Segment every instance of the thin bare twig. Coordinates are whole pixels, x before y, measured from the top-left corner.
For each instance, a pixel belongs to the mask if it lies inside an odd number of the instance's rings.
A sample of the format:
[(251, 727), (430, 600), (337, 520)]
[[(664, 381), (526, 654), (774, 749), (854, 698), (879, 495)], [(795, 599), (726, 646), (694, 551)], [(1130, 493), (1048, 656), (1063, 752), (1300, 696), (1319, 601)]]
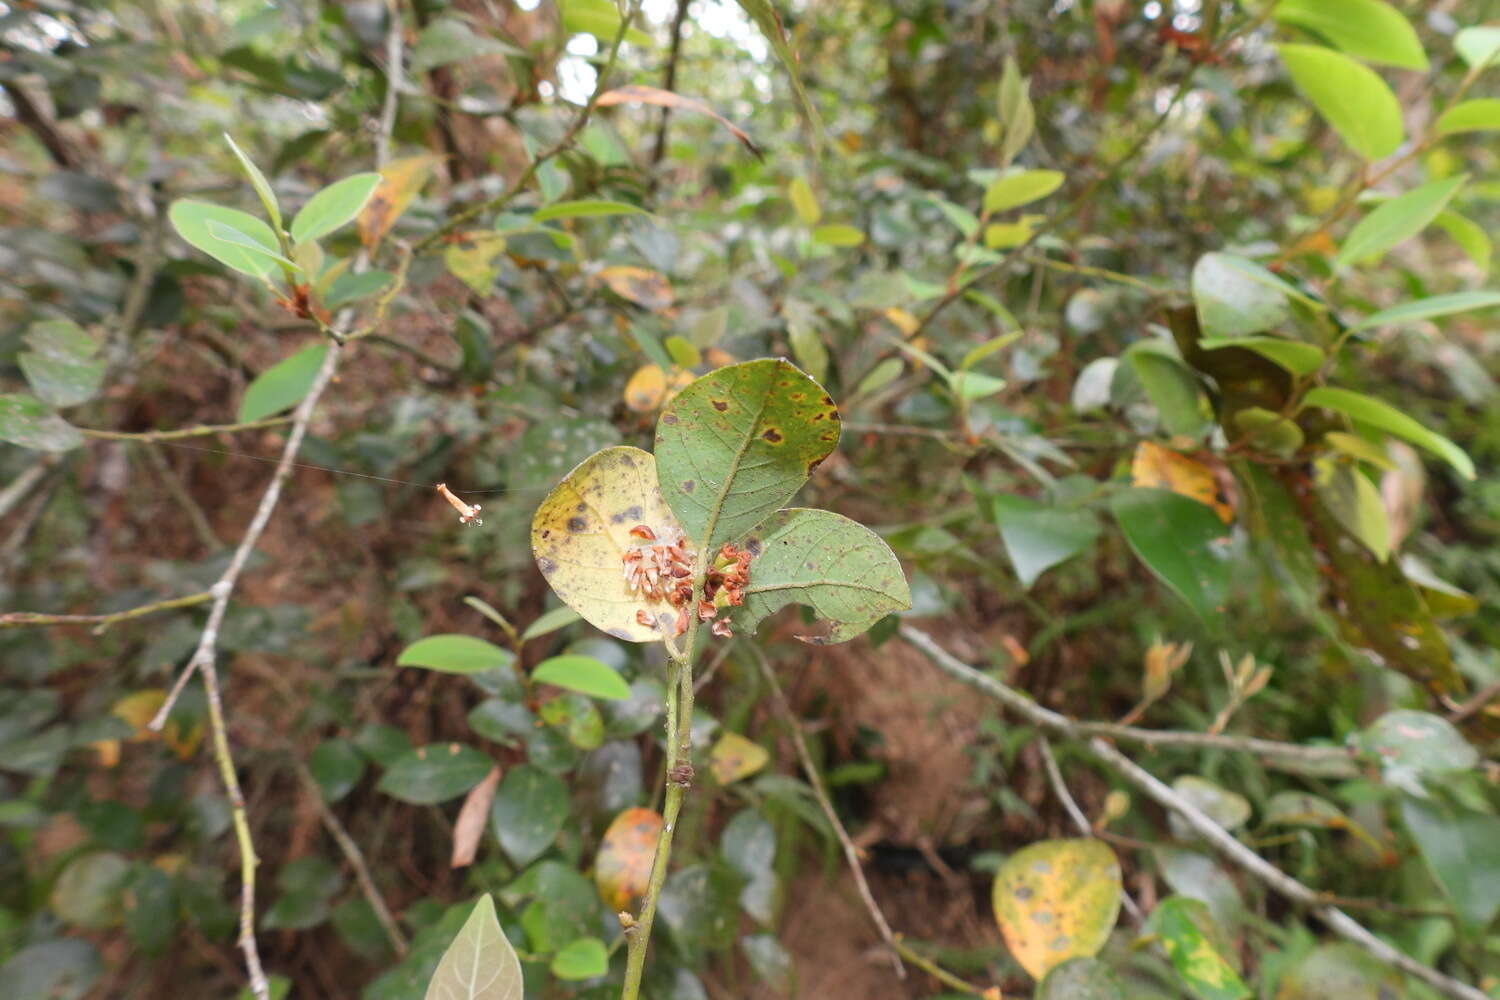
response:
[(232, 433), (281, 426), (290, 423), (293, 417), (279, 416), (255, 421), (220, 425), (197, 425), (192, 427), (152, 431), (126, 432), (86, 428), (77, 428), (83, 436), (97, 439), (142, 442), (163, 442), (224, 433)]
[(1307, 907), (1336, 934), (1361, 947), (1378, 960), (1419, 979), (1453, 1000), (1488, 1000), (1485, 994), (1393, 948), (1338, 908), (1328, 904), (1324, 896), (1273, 866), (1167, 785), (1129, 759), (1114, 746), (1063, 715), (1040, 706), (1026, 696), (948, 654), (931, 637), (909, 625), (901, 625), (901, 635), (948, 675), (990, 696), (1041, 729), (1084, 746), (1093, 755), (1150, 798), (1181, 816), (1188, 824), (1233, 863), (1291, 901)]
[(95, 625), (94, 634), (101, 634), (111, 625), (164, 611), (173, 610), (207, 603), (214, 598), (211, 590), (152, 603), (118, 612), (103, 614), (55, 614), (31, 612), (13, 612), (0, 615), (0, 629), (17, 627), (61, 625)]
[[(1048, 778), (1054, 792), (1083, 837), (1096, 837), (1096, 832), (1070, 792), (1046, 735), (1039, 735), (1037, 742)], [(1136, 925), (1142, 925), (1145, 916), (1129, 893), (1122, 887), (1120, 895), (1122, 904)]]
[(183, 510), (200, 541), (212, 552), (222, 547), (222, 542), (215, 533), (202, 508), (193, 498), (184, 485), (181, 479), (162, 454), (159, 446), (153, 442), (146, 442), (143, 449), (147, 461), (155, 470), (172, 497)]
[(899, 956), (933, 977), (948, 987), (973, 996), (988, 998), (1001, 996), (997, 988), (983, 989), (973, 985), (945, 969), (907, 945), (901, 936), (897, 935), (893, 942), (893, 946)]
[(790, 732), (801, 765), (816, 798), (838, 839), (865, 909), (890, 952), (893, 968), (898, 978), (904, 979), (906, 974), (896, 936), (875, 899), (863, 872), (860, 855), (832, 804), (817, 768), (808, 749), (798, 721), (772, 669), (759, 649), (751, 646), (758, 667), (772, 693), (774, 705)]
[(56, 463), (55, 457), (49, 455), (40, 459), (22, 471), (13, 481), (0, 491), (0, 518), (4, 517), (25, 497), (29, 495), (34, 488)]

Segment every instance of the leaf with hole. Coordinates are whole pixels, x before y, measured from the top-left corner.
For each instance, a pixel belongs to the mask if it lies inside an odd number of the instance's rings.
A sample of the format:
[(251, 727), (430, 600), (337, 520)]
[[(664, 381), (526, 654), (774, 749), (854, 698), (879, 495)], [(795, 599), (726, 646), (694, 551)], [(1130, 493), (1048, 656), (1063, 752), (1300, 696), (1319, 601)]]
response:
[(838, 643), (854, 638), (889, 613), (907, 610), (911, 603), (910, 590), (898, 561), (886, 543), (870, 529), (841, 515), (821, 510), (794, 508), (779, 511), (743, 540), (743, 546), (753, 554), (743, 606), (731, 610), (731, 621), (744, 635), (752, 635), (766, 617), (790, 603), (804, 604), (831, 626), (826, 637), (804, 639), (816, 643)]
[(238, 411), (238, 421), (243, 422), (256, 421), (293, 407), (303, 399), (311, 389), (329, 349), (327, 344), (315, 343), (295, 353), (262, 372), (247, 386)]
[(56, 407), (67, 407), (87, 401), (97, 395), (107, 369), (106, 361), (93, 359), (100, 346), (88, 333), (71, 321), (55, 320), (32, 323), (23, 339), (29, 349), (17, 355), (17, 362), (31, 387), (42, 400)]
[(1044, 840), (1024, 848), (1007, 858), (997, 872), (991, 897), (995, 916), (1011, 954), (1034, 979), (1040, 980), (1061, 963), (1077, 957), (1092, 957), (1104, 946), (1119, 914), (1122, 875), (1114, 852), (1101, 841), (1093, 839)]
[(516, 953), (500, 926), (492, 898), (487, 894), (481, 898), (439, 962), (425, 993), (425, 1000), (522, 1000), (524, 989), (521, 967)]
[(1339, 135), (1357, 152), (1368, 160), (1382, 159), (1396, 151), (1405, 137), (1400, 106), (1390, 88), (1374, 71), (1342, 53), (1317, 45), (1282, 44), (1277, 49), (1295, 84)]

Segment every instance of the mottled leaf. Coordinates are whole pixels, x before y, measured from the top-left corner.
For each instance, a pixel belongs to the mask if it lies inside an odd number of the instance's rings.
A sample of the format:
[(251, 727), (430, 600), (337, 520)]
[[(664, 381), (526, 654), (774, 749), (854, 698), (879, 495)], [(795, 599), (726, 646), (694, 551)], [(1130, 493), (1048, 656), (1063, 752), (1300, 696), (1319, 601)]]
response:
[(1193, 268), (1191, 279), (1192, 291), (1203, 336), (1207, 338), (1235, 338), (1276, 328), (1284, 324), (1290, 316), (1288, 297), (1280, 280), (1267, 272), (1262, 277), (1260, 266), (1230, 254), (1214, 252), (1201, 256)]
[(638, 807), (624, 810), (615, 817), (605, 832), (595, 859), (595, 881), (601, 898), (613, 912), (631, 911), (645, 894), (658, 838), (663, 826), (662, 816), (652, 810)]
[(1416, 795), (1426, 795), (1422, 782), (1429, 777), (1473, 768), (1479, 762), (1479, 753), (1450, 722), (1437, 715), (1413, 710), (1399, 709), (1385, 713), (1360, 734), (1361, 749), (1379, 763), (1385, 781)]
[(1112, 850), (1099, 839), (1048, 840), (1030, 845), (1007, 858), (996, 874), (992, 899), (995, 915), (1009, 950), (1023, 968), (1038, 981), (1068, 959), (1093, 956), (1103, 947), (1118, 917), (1122, 884), (1120, 867)]
[(32, 396), (23, 394), (0, 394), (0, 439), (23, 447), (41, 451), (65, 451), (83, 444), (82, 435), (41, 401)]
[(1252, 995), (1226, 956), (1229, 950), (1203, 901), (1174, 895), (1161, 902), (1148, 919), (1147, 930), (1157, 936), (1183, 983), (1198, 1000), (1244, 1000)]
[(886, 614), (910, 608), (910, 591), (898, 561), (884, 541), (870, 529), (833, 512), (794, 507), (776, 513), (742, 543), (753, 554), (744, 605), (731, 611), (731, 620), (745, 635), (753, 635), (761, 620), (790, 603), (810, 606), (819, 618), (832, 624), (826, 638), (808, 641), (839, 643), (858, 636)]
[(367, 248), (373, 248), (392, 227), (429, 179), (440, 160), (437, 156), (426, 153), (392, 161), (380, 171), (381, 180), (362, 207), (358, 217), (358, 229), (361, 242)]
[(1150, 441), (1142, 441), (1134, 452), (1131, 468), (1132, 486), (1166, 489), (1210, 507), (1227, 523), (1232, 520), (1233, 510), (1223, 499), (1213, 469), (1193, 458)]
[(769, 759), (769, 753), (765, 748), (739, 734), (725, 731), (710, 750), (710, 768), (716, 781), (721, 785), (727, 785), (752, 775), (764, 767)]

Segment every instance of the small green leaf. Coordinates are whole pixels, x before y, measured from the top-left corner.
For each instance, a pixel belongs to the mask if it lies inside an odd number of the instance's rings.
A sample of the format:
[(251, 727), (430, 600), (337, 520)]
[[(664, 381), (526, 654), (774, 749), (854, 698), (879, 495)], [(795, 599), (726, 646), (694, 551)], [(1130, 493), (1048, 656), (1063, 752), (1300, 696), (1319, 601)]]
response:
[(41, 401), (32, 396), (24, 394), (0, 394), (0, 439), (24, 447), (40, 451), (61, 452), (80, 446), (84, 440), (82, 435)]
[(702, 553), (717, 551), (725, 542), (737, 542), (774, 513), (804, 484), (812, 469), (833, 451), (839, 438), (839, 410), (820, 385), (786, 361), (765, 359), (727, 366), (694, 381), (669, 403), (658, 422), (656, 437), (656, 469), (662, 494), (675, 513), (693, 548)]
[(1450, 722), (1434, 714), (1398, 708), (1381, 716), (1360, 734), (1359, 743), (1362, 750), (1379, 765), (1385, 782), (1415, 795), (1426, 795), (1424, 781), (1429, 778), (1471, 769), (1479, 763), (1478, 752)]
[(500, 926), (492, 898), (487, 894), (482, 896), (438, 964), (425, 994), (425, 1000), (522, 1000), (524, 987), (519, 959)]
[(1302, 408), (1315, 406), (1341, 413), (1355, 420), (1395, 435), (1444, 459), (1466, 479), (1474, 480), (1476, 473), (1472, 459), (1452, 441), (1424, 427), (1405, 413), (1382, 401), (1360, 393), (1333, 387), (1318, 387), (1311, 390), (1303, 397)]
[(935, 194), (928, 196), (926, 200), (935, 206), (951, 224), (955, 226), (966, 239), (972, 238), (979, 228), (979, 219), (967, 209)]
[(1082, 957), (1069, 960), (1053, 968), (1039, 984), (1035, 996), (1035, 1000), (1124, 1000), (1124, 986), (1120, 979), (1104, 964), (1092, 957)]
[(225, 133), (224, 138), (240, 162), (267, 214), (273, 230), (280, 230), (282, 222), (280, 210), (274, 191), (265, 176), (249, 157), (244, 153), (231, 136)]
[(209, 235), (221, 242), (242, 248), (251, 254), (267, 257), (279, 264), (300, 272), (301, 267), (278, 251), (267, 248), (250, 236), (233, 227), (214, 220), (207, 220), (206, 227)]
[(1169, 434), (1197, 437), (1206, 431), (1211, 423), (1203, 403), (1199, 384), (1193, 373), (1175, 356), (1152, 341), (1134, 343), (1123, 355), (1160, 414), (1162, 425)]
[[(564, 30), (566, 34), (587, 33), (592, 34), (606, 46), (610, 44), (618, 31), (621, 19), (619, 8), (610, 0), (564, 0), (559, 5)], [(651, 36), (633, 27), (627, 27), (623, 40), (631, 44), (649, 48), (652, 44)]]
[(814, 228), (811, 235), (814, 242), (824, 245), (836, 247), (856, 247), (864, 242), (865, 236), (858, 228), (845, 224), (825, 224)]
[(1284, 44), (1276, 47), (1296, 85), (1334, 129), (1357, 152), (1368, 160), (1382, 159), (1395, 151), (1403, 141), (1404, 131), (1399, 103), (1387, 84), (1372, 70), (1341, 53), (1316, 45)]
[(1437, 798), (1425, 799), (1409, 795), (1402, 797), (1402, 818), (1426, 863), (1453, 904), (1462, 923), (1474, 934), (1483, 931), (1500, 911), (1500, 817), (1475, 811)]
[(576, 655), (563, 655), (546, 659), (531, 672), (532, 682), (550, 684), (593, 697), (610, 700), (624, 700), (630, 696), (629, 687), (619, 673), (604, 663), (592, 657)]
[(1500, 291), (1469, 291), (1436, 296), (1405, 303), (1379, 311), (1352, 325), (1350, 329), (1355, 331), (1368, 328), (1418, 322), (1446, 315), (1500, 306)]
[(1465, 216), (1448, 208), (1440, 213), (1434, 220), (1433, 224), (1445, 231), (1449, 236), (1475, 264), (1482, 273), (1487, 275), (1491, 269), (1493, 246), (1489, 236), (1485, 229)]
[(1500, 130), (1500, 98), (1484, 98), (1464, 101), (1445, 111), (1434, 124), (1434, 130), (1439, 135), (1448, 135), (1471, 132)]
[(393, 761), (378, 784), (379, 790), (404, 802), (422, 805), (443, 802), (463, 794), (480, 782), (494, 765), (487, 755), (467, 745), (456, 743), (434, 744), (408, 751)]
[(1171, 491), (1152, 488), (1131, 488), (1114, 495), (1110, 507), (1133, 551), (1152, 572), (1189, 605), (1204, 621), (1216, 621), (1223, 612), (1229, 584), (1230, 565), (1225, 556), (1227, 527), (1211, 508)]
[(1390, 555), (1390, 528), (1379, 490), (1361, 471), (1346, 463), (1320, 459), (1315, 465), (1316, 488), (1324, 504), (1346, 531), (1368, 548), (1378, 561), (1384, 562)]
[(1225, 956), (1229, 948), (1211, 917), (1207, 905), (1199, 900), (1181, 896), (1172, 896), (1160, 903), (1148, 919), (1147, 931), (1158, 936), (1169, 959), (1187, 988), (1199, 1000), (1245, 1000), (1253, 995)]
[(680, 336), (674, 335), (666, 338), (663, 345), (674, 363), (681, 369), (690, 370), (698, 366), (702, 360), (701, 352), (695, 344)]
[(50, 899), (52, 910), (65, 923), (87, 930), (100, 930), (120, 925), (123, 918), (123, 892), (130, 870), (129, 864), (122, 855), (106, 851), (97, 851), (77, 856), (63, 869), (53, 886)]
[(647, 211), (636, 205), (612, 200), (594, 199), (557, 202), (537, 210), (533, 216), (533, 221), (540, 223), (559, 219), (603, 217), (623, 215), (650, 215)]
[(373, 296), (386, 290), (394, 280), (394, 275), (389, 271), (373, 269), (359, 273), (345, 273), (335, 279), (323, 295), (323, 304), (332, 309)]
[(514, 654), (487, 641), (461, 634), (445, 634), (423, 638), (406, 647), (398, 656), (397, 665), (420, 667), (447, 673), (466, 674), (478, 673), (498, 668), (508, 668), (514, 663)]
[(1041, 199), (1056, 191), (1067, 177), (1061, 171), (1033, 169), (1002, 175), (987, 186), (983, 201), (983, 209), (986, 214), (996, 214)]
[(550, 964), (550, 970), (557, 978), (567, 981), (579, 981), (603, 976), (608, 970), (608, 955), (604, 943), (597, 938), (589, 937), (575, 940), (566, 945), (555, 954)]
[(439, 67), (461, 62), (466, 63), (502, 56), (524, 56), (524, 51), (484, 33), (482, 28), (458, 16), (443, 16), (435, 19), (423, 29), (412, 48), (410, 73), (421, 74)]
[(764, 618), (790, 603), (805, 604), (832, 626), (826, 638), (807, 641), (837, 643), (859, 636), (884, 615), (910, 608), (910, 590), (895, 556), (881, 538), (863, 525), (830, 511), (794, 508), (777, 512), (743, 541), (753, 554), (744, 605), (731, 611), (731, 621), (745, 634), (751, 636)]
[(1054, 968), (1077, 957), (1091, 957), (1101, 951), (1118, 918), (1122, 887), (1121, 869), (1112, 849), (1097, 839), (1071, 839), (1036, 842), (1009, 856), (997, 871), (992, 893), (994, 914), (1011, 954), (1034, 979), (1041, 980)]
[(1468, 175), (1459, 175), (1447, 179), (1431, 182), (1384, 202), (1359, 221), (1346, 237), (1336, 258), (1335, 265), (1342, 266), (1363, 262), (1383, 254), (1395, 246), (1416, 235), (1437, 217), (1451, 199), (1468, 180)]
[(343, 739), (329, 739), (319, 744), (309, 756), (308, 768), (327, 802), (332, 803), (339, 801), (351, 791), (363, 777), (366, 767), (365, 760), (352, 743)]
[(353, 175), (336, 182), (314, 194), (298, 212), (291, 225), (291, 237), (298, 244), (318, 239), (355, 220), (381, 181), (381, 174), (372, 172)]
[(561, 779), (530, 764), (523, 764), (513, 768), (506, 774), (497, 792), (490, 811), (493, 827), (502, 848), (517, 866), (525, 866), (543, 854), (553, 842), (565, 822), (570, 810), (568, 789)]
[[(68, 407), (87, 401), (97, 394), (107, 370), (107, 364), (102, 360), (89, 360), (85, 357), (60, 358), (54, 352), (36, 350), (19, 353), (17, 362), (31, 387), (42, 400), (56, 407)], [(34, 332), (27, 337), (28, 344), (35, 346), (36, 337)]]
[(811, 187), (805, 178), (799, 176), (793, 179), (788, 186), (788, 196), (800, 221), (807, 226), (815, 225), (821, 217), (821, 209)]
[(327, 344), (315, 343), (293, 354), (260, 374), (247, 386), (239, 408), (238, 420), (242, 422), (256, 421), (295, 406), (309, 392), (324, 361), (328, 348)]
[(1454, 38), (1454, 48), (1461, 58), (1472, 68), (1484, 67), (1493, 69), (1500, 65), (1500, 27), (1467, 27), (1457, 32)]
[(581, 617), (578, 612), (567, 606), (560, 606), (544, 613), (532, 622), (522, 633), (521, 637), (524, 642), (548, 634), (575, 622), (579, 621)]
[[(273, 257), (281, 252), (274, 232), (264, 221), (241, 211), (196, 200), (180, 199), (171, 205), (168, 215), (174, 228), (184, 241), (234, 270), (258, 278), (266, 278), (280, 269)], [(259, 253), (215, 237), (209, 230), (210, 221), (226, 226), (249, 238), (261, 248)]]
[(1090, 547), (1098, 537), (1100, 528), (1097, 518), (1090, 511), (1062, 509), (1019, 496), (999, 495), (993, 498), (993, 515), (1018, 578), (1024, 588), (1030, 588), (1042, 573)]
[(1383, 0), (1281, 0), (1274, 9), (1274, 17), (1279, 21), (1308, 29), (1326, 38), (1348, 54), (1368, 61), (1414, 70), (1428, 70), (1428, 59), (1412, 26), (1398, 10)]
[(1266, 271), (1264, 276), (1255, 272), (1265, 270), (1249, 261), (1230, 254), (1213, 252), (1201, 256), (1193, 268), (1191, 284), (1203, 338), (1237, 338), (1275, 328), (1285, 324), (1290, 314), (1290, 308), (1280, 280)]

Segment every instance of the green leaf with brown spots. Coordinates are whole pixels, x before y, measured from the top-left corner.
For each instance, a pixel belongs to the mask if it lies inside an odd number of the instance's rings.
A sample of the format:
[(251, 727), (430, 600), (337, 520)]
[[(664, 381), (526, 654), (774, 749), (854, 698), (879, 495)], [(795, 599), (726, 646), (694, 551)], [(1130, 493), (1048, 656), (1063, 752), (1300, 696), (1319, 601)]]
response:
[(670, 541), (682, 536), (682, 530), (657, 485), (656, 459), (648, 452), (624, 446), (600, 450), (576, 467), (544, 500), (534, 515), (531, 535), (533, 552), (539, 569), (560, 598), (587, 621), (611, 635), (632, 642), (659, 641), (662, 636), (656, 627), (640, 624), (636, 612), (644, 612), (653, 621), (675, 622), (677, 611), (664, 600), (653, 600), (626, 588), (622, 556), (639, 543), (628, 534), (637, 525), (647, 525), (661, 540)]
[(663, 413), (656, 432), (657, 471), (663, 495), (685, 530), (693, 548), (702, 553), (714, 552), (725, 542), (737, 542), (778, 511), (801, 487), (815, 467), (834, 450), (839, 438), (839, 413), (832, 400), (818, 383), (783, 359), (763, 359), (724, 367), (696, 380), (673, 399)]
[(779, 511), (744, 540), (744, 546), (753, 553), (745, 602), (730, 615), (735, 628), (751, 636), (763, 619), (788, 604), (798, 603), (810, 606), (820, 618), (833, 624), (827, 636), (805, 640), (817, 643), (843, 642), (862, 633), (887, 614), (908, 609), (911, 603), (909, 588), (898, 561), (886, 543), (870, 529), (843, 516), (823, 510), (796, 508)]
[(997, 871), (992, 900), (996, 919), (1012, 956), (1034, 978), (1041, 981), (1052, 969), (1073, 958), (1092, 957), (1104, 946), (1118, 916), (1122, 886), (1121, 871), (1113, 850), (1097, 839), (1064, 839), (1034, 843), (1010, 856)]
[(1253, 995), (1225, 956), (1231, 952), (1220, 931), (1214, 923), (1207, 905), (1201, 901), (1183, 896), (1172, 896), (1160, 903), (1152, 913), (1145, 930), (1158, 937), (1169, 959), (1191, 994), (1201, 1000), (1243, 1000)]

